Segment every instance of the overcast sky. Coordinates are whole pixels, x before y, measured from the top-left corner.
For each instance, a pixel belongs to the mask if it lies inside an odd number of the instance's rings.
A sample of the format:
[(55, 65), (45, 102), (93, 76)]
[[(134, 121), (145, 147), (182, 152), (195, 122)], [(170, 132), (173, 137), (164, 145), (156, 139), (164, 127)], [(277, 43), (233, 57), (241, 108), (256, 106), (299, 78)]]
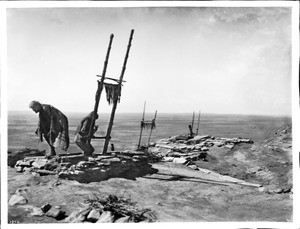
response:
[[(7, 9), (8, 60), (8, 110), (29, 110), (28, 105), (32, 99), (52, 105), (64, 112), (76, 111), (87, 112), (93, 110), (97, 81), (96, 74), (101, 74), (111, 32), (115, 34), (106, 76), (119, 79), (131, 29), (135, 30), (124, 79), (121, 101), (116, 112), (141, 112), (146, 99), (148, 112), (190, 112), (200, 110), (205, 113), (262, 114), (291, 115), (291, 9), (274, 7), (264, 8), (217, 8), (209, 7), (175, 8), (65, 8)], [(109, 112), (112, 107), (108, 105), (103, 92), (98, 112)]]

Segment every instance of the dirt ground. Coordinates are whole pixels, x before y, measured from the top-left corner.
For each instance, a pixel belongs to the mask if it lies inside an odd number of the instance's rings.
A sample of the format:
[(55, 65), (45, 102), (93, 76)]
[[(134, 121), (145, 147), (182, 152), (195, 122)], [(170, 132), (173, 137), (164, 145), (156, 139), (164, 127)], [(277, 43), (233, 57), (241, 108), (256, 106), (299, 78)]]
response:
[(31, 216), (32, 208), (49, 203), (53, 206), (58, 206), (68, 215), (80, 208), (82, 204), (91, 194), (100, 195), (114, 195), (129, 198), (139, 206), (143, 208), (150, 208), (156, 213), (158, 222), (207, 222), (230, 221), (264, 221), (283, 222), (292, 221), (292, 143), (290, 126), (279, 130), (269, 140), (252, 144), (241, 144), (231, 149), (226, 149), (214, 147), (208, 151), (208, 155), (205, 160), (194, 162), (198, 167), (211, 170), (223, 175), (234, 177), (252, 183), (261, 184), (263, 188), (258, 188), (215, 179), (209, 174), (205, 174), (189, 168), (185, 165), (168, 162), (160, 162), (152, 165), (158, 172), (131, 180), (122, 178), (112, 178), (106, 181), (83, 184), (76, 181), (63, 180), (51, 175), (45, 176), (33, 175), (29, 173), (17, 173), (14, 168), (8, 168), (8, 199), (12, 196), (17, 189), (22, 189), (29, 204), (24, 205), (10, 206), (8, 210), (8, 223), (59, 223), (61, 222), (46, 216), (39, 217)]

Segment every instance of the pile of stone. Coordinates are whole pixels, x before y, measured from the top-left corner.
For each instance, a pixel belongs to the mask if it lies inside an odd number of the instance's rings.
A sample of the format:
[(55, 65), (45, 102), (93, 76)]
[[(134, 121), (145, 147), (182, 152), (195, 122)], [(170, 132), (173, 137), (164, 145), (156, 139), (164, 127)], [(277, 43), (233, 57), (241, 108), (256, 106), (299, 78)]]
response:
[(245, 143), (253, 143), (252, 139), (240, 138), (218, 138), (209, 135), (199, 136), (198, 135), (192, 138), (186, 135), (179, 135), (168, 138), (159, 140), (148, 149), (152, 154), (156, 154), (162, 157), (162, 161), (179, 163), (184, 164), (192, 161), (199, 160), (205, 160), (205, 159), (210, 148), (215, 146), (220, 147), (224, 147), (229, 149), (233, 149), (236, 144)]
[(84, 183), (100, 181), (114, 177), (135, 178), (135, 177), (154, 172), (154, 170), (149, 163), (148, 157), (143, 152), (131, 151), (125, 151), (123, 152), (117, 152), (106, 155), (100, 155), (93, 157), (86, 157), (82, 155), (68, 155), (55, 157), (50, 159), (44, 156), (26, 157), (24, 159), (17, 161), (14, 167), (16, 168), (17, 172), (23, 172), (27, 171), (31, 173), (37, 173), (41, 175), (58, 175), (58, 177), (65, 179), (76, 180)]
[(22, 194), (22, 192), (26, 192), (26, 190), (18, 189), (14, 195), (10, 198), (9, 202), (9, 206), (22, 205), (27, 204), (27, 208), (31, 208), (31, 216), (37, 217), (41, 217), (45, 216), (53, 218), (61, 222), (66, 223), (130, 223), (149, 222), (153, 222), (157, 221), (157, 216), (151, 209), (147, 208), (139, 208), (136, 203), (132, 202), (128, 199), (122, 198), (118, 198), (117, 196), (111, 195), (99, 198), (94, 196), (94, 197), (87, 200), (83, 208), (73, 212), (69, 215), (66, 214), (66, 211), (61, 210), (61, 206), (52, 206), (51, 204), (47, 203), (39, 207), (28, 205), (28, 201)]
[(94, 196), (93, 198), (87, 200), (86, 204), (88, 204), (84, 208), (74, 212), (69, 215), (64, 221), (68, 223), (80, 223), (84, 222), (97, 223), (121, 223), (132, 222), (136, 223), (143, 222), (153, 222), (157, 221), (156, 215), (152, 210), (147, 208), (143, 209), (136, 206), (136, 203), (124, 198), (119, 198), (113, 195), (98, 198)]

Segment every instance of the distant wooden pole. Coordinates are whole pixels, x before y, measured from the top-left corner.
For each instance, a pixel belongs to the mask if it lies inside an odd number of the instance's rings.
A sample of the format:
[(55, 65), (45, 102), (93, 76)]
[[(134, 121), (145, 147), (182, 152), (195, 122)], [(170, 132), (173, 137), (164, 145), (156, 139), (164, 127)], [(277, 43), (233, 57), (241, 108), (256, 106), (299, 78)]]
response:
[(142, 125), (144, 121), (145, 112), (146, 100), (144, 103), (143, 115), (141, 123), (140, 133), (138, 145), (138, 150), (140, 147), (141, 140), (143, 127)]
[(93, 112), (92, 116), (92, 120), (91, 125), (89, 131), (88, 137), (88, 141), (90, 144), (93, 135), (93, 131), (95, 123), (95, 116), (97, 113), (100, 99), (103, 87), (103, 83), (105, 78), (107, 66), (111, 48), (112, 43), (114, 35), (112, 34), (111, 34), (109, 43), (106, 56), (102, 73), (102, 76), (100, 81), (98, 81), (98, 86), (97, 91), (95, 97), (95, 103)]
[(193, 115), (191, 127), (193, 132), (194, 119), (195, 113), (193, 110)]
[[(150, 132), (148, 140), (148, 147), (150, 143), (150, 140), (153, 128), (152, 124), (153, 124), (152, 122)], [(155, 123), (157, 112), (156, 110), (155, 115), (153, 121)]]
[(193, 129), (192, 131), (192, 126), (191, 125), (187, 126), (189, 127), (190, 135), (192, 138), (194, 136)]
[[(117, 96), (114, 98), (112, 111), (109, 124), (106, 135), (106, 137), (103, 150), (103, 154), (105, 154), (107, 153), (108, 145), (110, 140), (110, 136), (112, 129), (115, 113), (117, 106), (118, 100), (118, 96)], [(125, 57), (121, 74), (119, 79), (118, 88), (118, 92), (119, 94), (122, 86), (122, 82), (126, 68), (127, 61), (129, 54), (130, 49), (134, 31), (132, 28), (129, 40)]]
[(200, 122), (200, 118), (201, 110), (199, 110), (198, 118), (198, 122), (197, 126), (196, 135), (198, 135), (199, 126)]

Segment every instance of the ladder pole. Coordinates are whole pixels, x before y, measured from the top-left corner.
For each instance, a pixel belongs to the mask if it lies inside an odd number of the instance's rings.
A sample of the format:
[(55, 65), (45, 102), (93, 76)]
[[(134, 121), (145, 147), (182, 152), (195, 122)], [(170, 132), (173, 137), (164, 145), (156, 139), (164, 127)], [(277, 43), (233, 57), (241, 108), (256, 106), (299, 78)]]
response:
[(200, 118), (201, 110), (199, 110), (198, 121), (196, 133), (197, 136), (198, 134), (198, 133), (200, 122)]
[[(153, 124), (152, 122), (150, 132), (148, 140), (148, 148), (150, 144), (150, 140), (153, 128)], [(156, 110), (154, 118), (152, 121), (155, 123), (157, 112)]]
[(143, 115), (140, 128), (140, 134), (138, 144), (138, 150), (140, 147), (141, 139), (142, 135), (143, 125), (145, 113), (146, 100), (144, 103)]
[(98, 86), (95, 97), (95, 103), (93, 112), (92, 117), (92, 119), (89, 131), (88, 137), (88, 141), (90, 144), (93, 135), (93, 131), (95, 124), (95, 115), (97, 114), (98, 110), (99, 103), (101, 95), (103, 88), (103, 83), (105, 78), (106, 72), (107, 67), (110, 53), (112, 43), (114, 36), (115, 35), (111, 34), (106, 56), (102, 73), (102, 76), (100, 81), (98, 81)]
[[(117, 106), (118, 100), (118, 96), (117, 96), (114, 98), (112, 111), (110, 119), (109, 124), (106, 135), (103, 151), (103, 155), (107, 153), (108, 145), (110, 140), (110, 136), (112, 129), (115, 113)], [(132, 39), (134, 31), (132, 28), (129, 40), (125, 57), (121, 74), (119, 79), (118, 88), (118, 95), (119, 95), (121, 90), (122, 84), (122, 82), (126, 68), (127, 60), (128, 58)]]

